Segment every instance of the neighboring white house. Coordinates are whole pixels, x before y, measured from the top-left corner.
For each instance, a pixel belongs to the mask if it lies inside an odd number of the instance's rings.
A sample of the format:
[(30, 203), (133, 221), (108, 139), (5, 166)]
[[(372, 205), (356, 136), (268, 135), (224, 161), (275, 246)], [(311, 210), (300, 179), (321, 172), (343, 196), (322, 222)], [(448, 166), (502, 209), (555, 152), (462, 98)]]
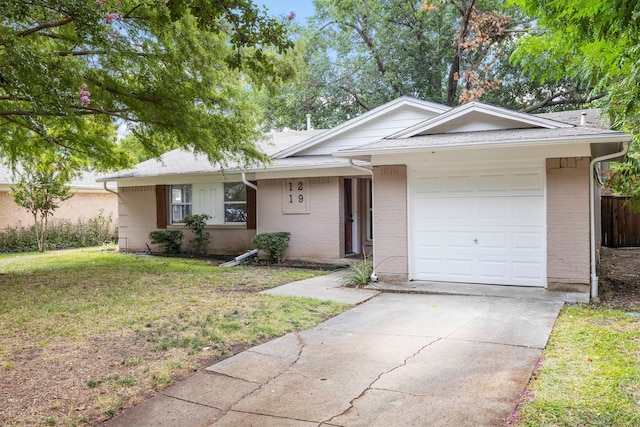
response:
[(598, 191), (593, 179), (598, 159), (622, 158), (632, 136), (592, 125), (590, 116), (581, 124), (581, 112), (539, 116), (521, 113), (475, 101), (455, 108), (409, 98), (404, 96), (329, 130), (273, 134), (274, 146), (266, 148), (274, 162), (244, 170), (230, 168), (223, 172), (202, 157), (178, 149), (102, 180), (118, 182), (120, 246), (143, 250), (149, 242), (148, 233), (157, 228), (183, 228), (181, 217), (189, 213), (206, 213), (212, 216), (209, 227), (212, 236), (211, 253), (237, 254), (250, 248), (250, 238), (257, 233), (289, 230), (292, 239), (285, 256), (292, 258), (336, 259), (352, 253), (372, 252), (378, 278), (390, 281), (422, 280), (546, 287), (586, 287), (595, 277), (593, 217)]

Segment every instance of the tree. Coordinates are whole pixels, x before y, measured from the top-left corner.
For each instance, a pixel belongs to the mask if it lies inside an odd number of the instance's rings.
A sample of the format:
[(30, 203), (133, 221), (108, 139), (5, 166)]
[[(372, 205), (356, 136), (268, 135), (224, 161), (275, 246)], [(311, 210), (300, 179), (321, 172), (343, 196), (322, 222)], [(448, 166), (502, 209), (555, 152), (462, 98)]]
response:
[(417, 1), (395, 0), (348, 0), (340, 1), (320, 0), (315, 2), (316, 12), (308, 28), (292, 28), (297, 33), (298, 77), (279, 95), (268, 94), (262, 102), (272, 118), (269, 126), (279, 128), (286, 126), (299, 129), (305, 127), (305, 113), (312, 113), (314, 126), (321, 128), (333, 126), (400, 96), (406, 95), (449, 105), (481, 99), (511, 108), (524, 109), (534, 105), (536, 110), (549, 105), (547, 99), (561, 87), (571, 85), (569, 81), (543, 86), (540, 81), (524, 77), (520, 68), (508, 61), (517, 40), (530, 20), (519, 9), (505, 5), (502, 0), (431, 0)]
[(640, 201), (640, 160), (638, 135), (640, 131), (640, 3), (632, 0), (592, 0), (586, 3), (579, 0), (513, 0), (516, 4), (523, 8), (537, 20), (533, 33), (521, 40), (513, 56), (513, 61), (522, 65), (525, 71), (544, 81), (553, 83), (569, 77), (588, 89), (590, 98), (599, 101), (595, 104), (602, 107), (610, 120), (612, 127), (635, 135), (627, 163), (613, 169), (609, 183), (615, 191), (632, 195), (634, 199)]
[(69, 184), (72, 177), (62, 159), (48, 159), (39, 163), (27, 162), (22, 164), (19, 169), (14, 170), (14, 183), (10, 192), (16, 204), (30, 212), (34, 220), (34, 228), (39, 252), (44, 252), (49, 218), (60, 205), (60, 203), (72, 197)]
[(286, 19), (276, 20), (259, 11), (250, 0), (96, 0), (0, 0), (0, 150), (0, 155), (14, 162), (23, 158), (64, 151), (71, 165), (109, 169), (131, 165), (131, 159), (115, 140), (115, 127), (124, 123), (148, 153), (157, 155), (167, 147), (183, 147), (207, 154), (213, 162), (224, 162), (230, 159), (265, 159), (252, 143), (258, 136), (259, 111), (252, 102), (252, 96), (260, 87), (278, 84), (290, 71), (280, 57), (292, 44), (286, 34)]

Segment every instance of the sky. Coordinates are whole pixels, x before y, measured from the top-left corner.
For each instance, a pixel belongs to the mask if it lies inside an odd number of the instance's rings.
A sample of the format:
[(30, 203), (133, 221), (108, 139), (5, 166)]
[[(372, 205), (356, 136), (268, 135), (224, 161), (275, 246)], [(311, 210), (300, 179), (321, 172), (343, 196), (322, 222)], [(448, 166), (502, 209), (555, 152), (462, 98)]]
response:
[(296, 15), (296, 21), (300, 24), (306, 24), (306, 18), (311, 16), (314, 12), (313, 0), (254, 0), (254, 4), (258, 5), (261, 8), (263, 4), (269, 9), (269, 14), (274, 16), (287, 15), (287, 16), (293, 11)]

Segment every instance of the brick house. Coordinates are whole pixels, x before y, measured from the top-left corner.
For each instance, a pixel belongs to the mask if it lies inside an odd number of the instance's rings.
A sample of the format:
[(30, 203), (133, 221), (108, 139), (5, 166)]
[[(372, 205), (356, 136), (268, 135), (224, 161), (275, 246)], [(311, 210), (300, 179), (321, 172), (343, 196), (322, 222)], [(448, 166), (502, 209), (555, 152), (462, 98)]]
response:
[[(104, 185), (95, 180), (99, 177), (93, 173), (86, 173), (73, 180), (71, 184), (72, 197), (61, 203), (60, 207), (54, 212), (53, 219), (75, 222), (81, 219), (93, 218), (102, 213), (106, 217), (111, 216), (114, 222), (117, 223), (118, 205), (118, 198), (115, 192), (116, 186), (111, 183), (107, 188), (113, 192), (105, 190)], [(27, 210), (16, 205), (10, 193), (13, 180), (10, 168), (0, 163), (0, 233), (9, 228), (23, 226), (27, 227), (33, 225), (33, 217)]]
[(208, 227), (212, 235), (211, 253), (235, 254), (249, 249), (253, 234), (274, 231), (290, 231), (292, 240), (286, 254), (288, 258), (336, 259), (351, 254), (372, 253), (378, 279), (389, 281), (421, 280), (561, 288), (591, 288), (597, 293), (595, 211), (599, 199), (598, 162), (623, 158), (632, 136), (594, 125), (599, 119), (594, 111), (536, 115), (525, 114), (475, 101), (455, 108), (409, 98), (404, 96), (328, 130), (274, 133), (264, 148), (274, 162), (242, 170), (232, 167), (222, 172), (203, 157), (176, 150), (104, 179), (118, 182), (120, 244), (134, 250), (146, 248), (149, 232), (157, 228), (182, 228), (181, 218), (188, 213), (206, 213), (212, 216)]

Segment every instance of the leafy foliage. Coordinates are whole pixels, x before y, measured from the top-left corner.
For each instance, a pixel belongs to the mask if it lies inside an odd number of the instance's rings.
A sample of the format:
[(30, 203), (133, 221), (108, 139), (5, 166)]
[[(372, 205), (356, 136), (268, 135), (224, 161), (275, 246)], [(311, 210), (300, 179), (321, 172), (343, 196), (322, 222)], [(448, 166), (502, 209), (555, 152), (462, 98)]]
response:
[(191, 250), (194, 254), (202, 255), (206, 255), (207, 251), (207, 247), (211, 240), (210, 233), (206, 232), (205, 228), (207, 220), (211, 218), (208, 214), (197, 214), (195, 215), (189, 215), (183, 218), (186, 227), (190, 229), (195, 235), (194, 239), (190, 240)]
[[(113, 243), (117, 241), (117, 231), (111, 216), (105, 217), (101, 212), (97, 217), (86, 219), (80, 219), (74, 223), (69, 221), (56, 221), (55, 219), (48, 224), (47, 236), (43, 247), (47, 250), (99, 246), (108, 243)], [(35, 237), (35, 224), (30, 227), (11, 227), (0, 233), (0, 253), (34, 252), (38, 250), (38, 243)]]
[(371, 279), (374, 269), (372, 259), (365, 257), (362, 262), (355, 263), (350, 265), (348, 273), (341, 277), (341, 279), (345, 286), (351, 286), (356, 288), (367, 285)]
[(60, 159), (47, 159), (40, 162), (24, 162), (20, 168), (14, 170), (14, 179), (15, 183), (12, 187), (10, 192), (16, 204), (30, 212), (34, 220), (34, 230), (39, 252), (44, 251), (47, 234), (47, 227), (49, 218), (59, 206), (61, 202), (72, 197), (69, 184), (71, 176), (65, 167), (65, 162)]
[(153, 230), (149, 235), (152, 243), (158, 244), (162, 247), (164, 252), (170, 254), (178, 254), (181, 252), (183, 233), (181, 230)]
[(290, 71), (280, 57), (292, 44), (286, 33), (286, 22), (271, 18), (256, 8), (250, 0), (195, 0), (159, 2), (150, 0), (34, 0), (0, 0), (0, 123), (4, 131), (0, 134), (0, 153), (13, 161), (60, 150), (74, 154), (75, 167), (94, 166), (100, 170), (129, 166), (132, 158), (116, 143), (116, 126), (126, 126), (146, 152), (157, 156), (167, 148), (183, 147), (207, 154), (212, 161), (265, 159), (252, 143), (257, 137), (258, 111), (251, 101), (252, 94), (260, 87), (278, 84)]
[[(520, 41), (512, 59), (516, 63), (521, 64), (526, 72), (544, 82), (554, 83), (569, 77), (590, 90), (591, 99), (599, 99), (598, 105), (602, 106), (609, 117), (613, 128), (628, 132), (636, 135), (631, 152), (637, 152), (638, 136), (640, 129), (640, 3), (626, 0), (595, 0), (588, 2), (577, 0), (512, 0), (536, 19), (535, 32)], [(631, 154), (632, 161), (622, 167), (617, 177), (611, 183), (615, 191), (626, 192), (640, 199), (640, 189), (637, 185), (637, 155)]]
[(264, 93), (261, 101), (271, 118), (270, 128), (304, 129), (306, 113), (311, 113), (315, 128), (329, 128), (400, 96), (409, 96), (449, 105), (480, 99), (510, 108), (544, 107), (554, 98), (550, 96), (565, 86), (575, 87), (568, 80), (551, 85), (525, 76), (518, 66), (509, 62), (509, 57), (529, 18), (516, 8), (505, 5), (503, 0), (430, 0), (420, 1), (388, 0), (371, 1), (347, 0), (341, 1), (321, 0), (315, 2), (316, 12), (307, 28), (292, 27), (299, 35), (296, 42), (296, 59), (288, 58), (300, 73), (280, 94)]
[(290, 240), (290, 232), (272, 232), (270, 233), (262, 233), (254, 236), (251, 242), (254, 247), (267, 253), (269, 257), (270, 262), (280, 263), (282, 256), (287, 248)]

